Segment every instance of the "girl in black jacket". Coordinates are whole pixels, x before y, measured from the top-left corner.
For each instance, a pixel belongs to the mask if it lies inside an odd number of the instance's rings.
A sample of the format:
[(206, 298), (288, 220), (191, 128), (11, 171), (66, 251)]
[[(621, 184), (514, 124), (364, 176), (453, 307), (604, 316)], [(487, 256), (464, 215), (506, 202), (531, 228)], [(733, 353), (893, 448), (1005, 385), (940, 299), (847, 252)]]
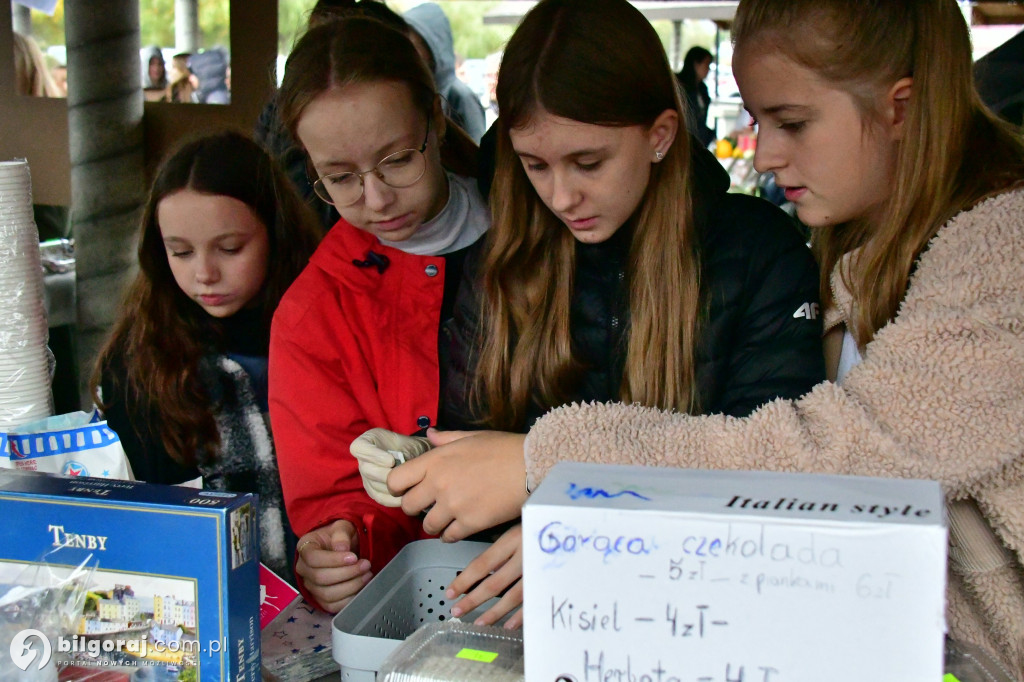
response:
[[(449, 420), (496, 430), (477, 434), (428, 433), (436, 449), (392, 471), (387, 482), (411, 515), (433, 506), (424, 519), (424, 530), (454, 541), (508, 519), (503, 491), (520, 491), (525, 483), (521, 433), (547, 409), (571, 402), (614, 400), (688, 412), (744, 415), (772, 398), (800, 396), (824, 378), (817, 272), (813, 258), (787, 217), (765, 201), (728, 193), (728, 179), (715, 160), (685, 135), (684, 108), (661, 44), (648, 21), (625, 0), (542, 0), (524, 19), (506, 48), (497, 87), (499, 107), (496, 170), (491, 196), (493, 226), (478, 263), (479, 292), (464, 291), (454, 327), (444, 408)], [(503, 572), (455, 606), (458, 616), (517, 578), (518, 536), (514, 528), (451, 585), (456, 594), (509, 558)], [(491, 622), (517, 603), (515, 588), (484, 619)]]

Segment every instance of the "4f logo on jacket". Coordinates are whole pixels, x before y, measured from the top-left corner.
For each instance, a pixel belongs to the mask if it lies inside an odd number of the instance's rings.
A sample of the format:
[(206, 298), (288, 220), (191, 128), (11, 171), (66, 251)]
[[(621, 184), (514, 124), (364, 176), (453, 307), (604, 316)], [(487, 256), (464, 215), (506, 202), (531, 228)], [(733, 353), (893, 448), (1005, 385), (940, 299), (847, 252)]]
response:
[(809, 320), (814, 320), (818, 318), (819, 314), (819, 304), (808, 302), (801, 305), (792, 315), (793, 318), (805, 318)]

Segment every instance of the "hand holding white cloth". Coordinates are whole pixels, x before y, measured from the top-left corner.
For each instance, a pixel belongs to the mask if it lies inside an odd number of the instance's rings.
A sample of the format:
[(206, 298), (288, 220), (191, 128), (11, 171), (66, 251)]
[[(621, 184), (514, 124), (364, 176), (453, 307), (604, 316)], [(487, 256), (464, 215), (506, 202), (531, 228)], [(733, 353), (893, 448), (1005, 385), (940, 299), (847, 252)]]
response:
[(358, 461), (364, 487), (370, 497), (384, 506), (393, 507), (401, 507), (401, 498), (391, 495), (387, 486), (388, 473), (396, 465), (419, 456), (428, 451), (432, 447), (426, 438), (401, 435), (382, 428), (375, 428), (369, 430), (354, 440), (349, 450)]

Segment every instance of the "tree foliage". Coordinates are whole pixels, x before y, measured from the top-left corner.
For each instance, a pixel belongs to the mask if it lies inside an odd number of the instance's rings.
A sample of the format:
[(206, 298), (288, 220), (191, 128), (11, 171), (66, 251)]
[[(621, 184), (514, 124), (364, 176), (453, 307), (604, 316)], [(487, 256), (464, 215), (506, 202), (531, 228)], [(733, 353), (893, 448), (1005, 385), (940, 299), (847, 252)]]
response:
[[(494, 0), (438, 0), (438, 4), (451, 22), (456, 54), (467, 59), (481, 58), (502, 50), (515, 27), (508, 24), (483, 24), (483, 16), (500, 3)], [(140, 0), (141, 45), (156, 45), (171, 49), (175, 44), (174, 10), (175, 0)], [(229, 0), (198, 0), (201, 47), (205, 49), (219, 45), (230, 48), (230, 17)], [(306, 28), (309, 13), (317, 0), (278, 0), (279, 53), (286, 56)], [(43, 48), (64, 44), (64, 0), (59, 0), (53, 17), (34, 10), (32, 14), (33, 35)], [(704, 45), (713, 51), (714, 31), (712, 22), (688, 22), (683, 24), (681, 54), (694, 44)], [(667, 53), (671, 56), (672, 25), (667, 20), (654, 23)], [(388, 5), (400, 13), (418, 4), (421, 0), (388, 0)]]
[[(456, 53), (463, 58), (482, 58), (491, 53), (501, 50), (515, 28), (510, 25), (484, 25), (483, 15), (499, 3), (492, 0), (440, 0), (438, 4), (446, 14), (452, 26)], [(310, 11), (316, 0), (278, 0), (279, 12), (279, 53), (288, 54), (295, 42), (305, 29)], [(387, 5), (400, 14), (419, 3), (418, 0), (388, 0)]]
[(37, 10), (32, 10), (31, 14), (32, 30), (33, 37), (44, 51), (51, 46), (65, 46), (64, 19), (64, 0), (58, 0), (54, 15), (50, 16)]
[[(175, 0), (140, 0), (141, 45), (156, 45), (166, 48), (175, 48)], [(206, 49), (218, 46), (224, 46), (230, 50), (230, 15), (229, 0), (198, 0), (200, 39), (200, 47)]]

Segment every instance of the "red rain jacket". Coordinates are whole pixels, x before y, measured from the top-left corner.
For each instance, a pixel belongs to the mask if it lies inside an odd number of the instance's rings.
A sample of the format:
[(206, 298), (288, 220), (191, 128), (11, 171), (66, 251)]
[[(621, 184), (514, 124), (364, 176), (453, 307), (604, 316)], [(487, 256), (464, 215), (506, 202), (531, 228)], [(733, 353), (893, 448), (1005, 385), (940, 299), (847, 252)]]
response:
[[(406, 516), (399, 508), (385, 508), (365, 493), (356, 460), (350, 453), (350, 442), (370, 428), (380, 427), (407, 435), (436, 423), (439, 388), (438, 338), (445, 272), (445, 257), (414, 256), (381, 244), (374, 236), (341, 220), (333, 227), (276, 309), (271, 330), (269, 369), (270, 414), (287, 514), (297, 536), (339, 519), (351, 520), (358, 532), (358, 555), (371, 561), (373, 572), (379, 572), (407, 542), (425, 537), (419, 518)], [(380, 256), (385, 256), (389, 264), (382, 267)]]

